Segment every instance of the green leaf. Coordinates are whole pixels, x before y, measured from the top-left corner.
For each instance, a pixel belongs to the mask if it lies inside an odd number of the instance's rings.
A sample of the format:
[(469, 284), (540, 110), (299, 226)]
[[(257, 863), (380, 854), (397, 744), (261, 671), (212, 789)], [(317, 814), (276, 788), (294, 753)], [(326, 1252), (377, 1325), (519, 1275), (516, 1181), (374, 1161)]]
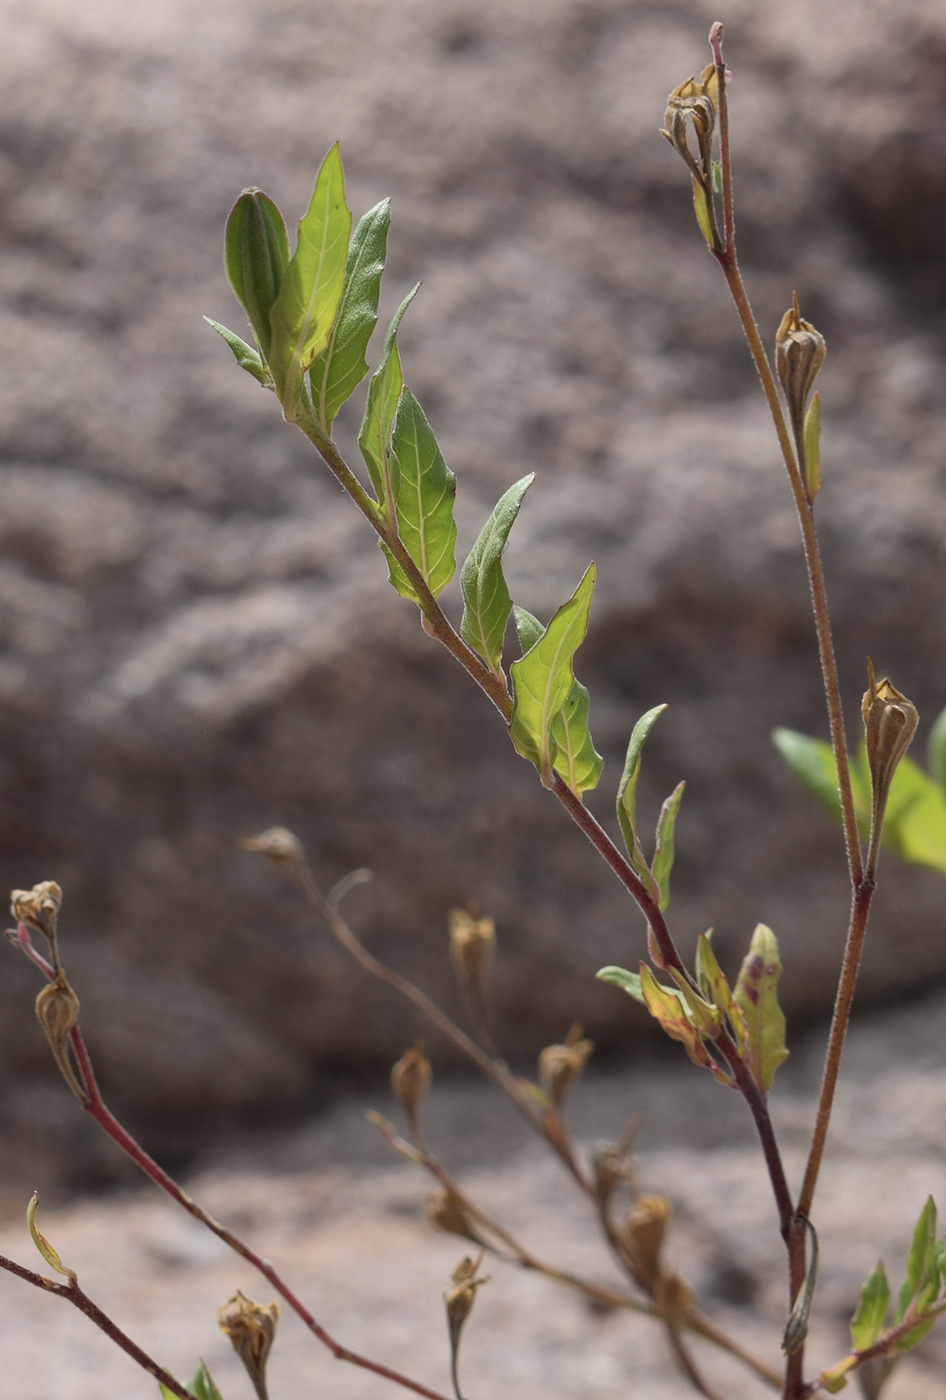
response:
[(659, 892), (643, 854), (635, 828), (636, 790), (640, 770), (641, 752), (644, 742), (657, 719), (666, 708), (665, 704), (654, 707), (639, 719), (632, 732), (627, 751), (625, 765), (617, 795), (617, 814), (632, 866), (654, 895), (659, 898)]
[(214, 320), (205, 316), (204, 320), (218, 333), (230, 348), (238, 364), (257, 379), (265, 387), (273, 388), (272, 379), (258, 352), (227, 328)]
[(555, 771), (559, 773), (576, 797), (596, 787), (603, 767), (603, 757), (595, 750), (589, 727), (590, 696), (586, 687), (575, 679), (559, 716), (553, 721), (551, 732), (557, 750), (554, 763)]
[(692, 181), (693, 199), (694, 208), (698, 225), (709, 247), (713, 248), (713, 238), (707, 196), (702, 186), (695, 177), (691, 177)]
[(823, 741), (786, 728), (778, 728), (773, 731), (773, 740), (783, 759), (791, 770), (822, 803), (836, 820), (841, 821), (841, 810), (837, 779), (837, 771), (831, 745)]
[(390, 222), (390, 201), (384, 200), (366, 213), (359, 222), (352, 236), (347, 257), (343, 296), (325, 349), (317, 358), (309, 371), (313, 405), (320, 425), (329, 433), (339, 409), (369, 371), (365, 353), (376, 323), (381, 280), (385, 263), (387, 234)]
[(735, 1002), (727, 980), (718, 963), (710, 942), (712, 930), (699, 936), (696, 953), (696, 970), (697, 980), (704, 997), (723, 1012), (728, 1020), (740, 1052), (745, 1058), (748, 1048), (748, 1031), (741, 1011)]
[(641, 990), (647, 1008), (669, 1037), (682, 1043), (690, 1059), (699, 1066), (711, 1069), (717, 1068), (702, 1041), (699, 1030), (693, 1023), (692, 1014), (681, 991), (665, 987), (657, 982), (647, 964), (641, 962), (640, 967)]
[[(435, 598), (454, 575), (456, 530), (453, 509), (457, 480), (447, 467), (428, 421), (410, 389), (405, 386), (401, 392), (392, 432), (391, 453), (396, 460), (399, 482), (395, 506), (396, 521), (400, 540)], [(412, 582), (390, 552), (382, 545), (388, 559), (390, 581), (400, 595), (421, 603)]]
[(777, 943), (774, 933), (765, 925), (759, 924), (754, 931), (749, 950), (743, 962), (734, 992), (734, 1000), (742, 1014), (747, 1032), (747, 1062), (758, 1087), (766, 1092), (770, 1087), (776, 1070), (789, 1053), (785, 1045), (785, 1019), (777, 1000), (777, 984), (782, 972)]
[(906, 1265), (906, 1276), (899, 1292), (897, 1307), (895, 1315), (895, 1325), (899, 1325), (905, 1318), (908, 1308), (930, 1279), (936, 1241), (937, 1211), (932, 1196), (928, 1196), (915, 1227)]
[(560, 607), (539, 639), (510, 669), (514, 701), (510, 735), (518, 752), (535, 764), (545, 785), (551, 787), (553, 767), (557, 754), (557, 744), (552, 732), (553, 724), (563, 710), (574, 683), (573, 657), (586, 632), (591, 599), (595, 581), (595, 566), (591, 563), (572, 597)]
[(546, 629), (541, 622), (525, 609), (517, 605), (515, 609), (515, 617), (518, 637), (523, 655), (533, 648), (544, 634)]
[(641, 986), (641, 979), (639, 974), (613, 965), (609, 965), (599, 970), (596, 974), (597, 979), (622, 989), (640, 1003), (646, 1006), (645, 1000)]
[(512, 604), (502, 569), (502, 556), (522, 501), (534, 478), (533, 472), (518, 481), (503, 494), (483, 528), (461, 569), (460, 580), (464, 606), (460, 627), (461, 636), (473, 650), (485, 660), (495, 674), (500, 675), (503, 642)]
[(804, 472), (809, 499), (813, 501), (821, 485), (820, 470), (820, 395), (816, 392), (813, 396), (805, 417), (803, 428)]
[(398, 328), (405, 311), (419, 289), (418, 283), (404, 299), (391, 321), (386, 336), (378, 368), (370, 380), (365, 411), (359, 437), (359, 444), (386, 523), (391, 524), (395, 517), (395, 505), (398, 489), (397, 462), (391, 451), (391, 434), (403, 385), (403, 379), (396, 339)]
[(855, 1350), (863, 1350), (874, 1345), (884, 1328), (890, 1300), (890, 1289), (883, 1263), (879, 1261), (861, 1289), (858, 1306), (850, 1325), (852, 1344)]
[(939, 715), (934, 723), (928, 742), (928, 750), (929, 766), (933, 777), (946, 795), (946, 708)]
[(206, 1363), (202, 1359), (188, 1387), (197, 1400), (222, 1400), (222, 1396), (212, 1378)]
[(270, 317), (272, 336), (269, 362), (282, 404), (291, 413), (302, 392), (304, 374), (327, 345), (343, 293), (351, 217), (345, 198), (343, 173), (337, 143), (328, 152), (319, 171), (308, 210), (299, 223), (297, 247), (285, 271)]
[(938, 784), (918, 767), (910, 758), (904, 757), (898, 766), (891, 782), (885, 817), (883, 837), (885, 846), (904, 860), (946, 873), (946, 797)]
[(225, 240), (225, 260), (227, 273), (232, 289), (247, 313), (264, 361), (269, 359), (272, 336), (270, 314), (275, 303), (290, 259), (286, 229), (280, 210), (263, 192), (254, 187), (243, 191), (228, 217)]
[(27, 1208), (27, 1224), (33, 1243), (45, 1261), (58, 1273), (68, 1278), (75, 1284), (76, 1278), (76, 1272), (64, 1266), (58, 1253), (45, 1237), (39, 1232), (35, 1219), (39, 1201), (39, 1194), (34, 1191)]
[(662, 806), (657, 829), (655, 853), (652, 870), (653, 876), (660, 892), (659, 905), (662, 912), (669, 906), (669, 881), (674, 859), (674, 830), (677, 816), (685, 787), (685, 782), (680, 782)]

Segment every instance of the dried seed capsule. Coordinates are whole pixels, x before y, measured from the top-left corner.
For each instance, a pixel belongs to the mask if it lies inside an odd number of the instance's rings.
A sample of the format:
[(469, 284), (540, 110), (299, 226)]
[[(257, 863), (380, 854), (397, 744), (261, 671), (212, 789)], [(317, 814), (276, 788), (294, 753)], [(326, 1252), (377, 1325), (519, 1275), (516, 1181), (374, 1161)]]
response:
[(914, 736), (918, 722), (917, 708), (892, 685), (888, 678), (876, 682), (872, 662), (868, 660), (869, 687), (862, 700), (862, 713), (865, 729), (865, 743), (872, 788), (872, 809), (870, 843), (867, 867), (867, 879), (873, 879), (887, 801), (892, 779)]
[[(691, 77), (674, 89), (669, 96), (665, 117), (665, 126), (661, 132), (682, 157), (706, 193), (710, 193), (712, 174), (711, 144), (716, 118), (718, 94), (718, 77), (715, 65), (709, 65), (703, 71), (700, 80)], [(692, 124), (698, 142), (699, 160), (695, 159), (688, 145), (688, 122)]]
[(432, 1075), (430, 1063), (425, 1053), (422, 1039), (418, 1040), (412, 1048), (408, 1049), (392, 1069), (390, 1079), (392, 1091), (403, 1109), (412, 1141), (417, 1147), (422, 1148), (422, 1138), (419, 1125), (419, 1107), (430, 1086)]
[(35, 1011), (61, 1073), (74, 1095), (85, 1105), (89, 1102), (88, 1096), (77, 1077), (70, 1058), (69, 1043), (70, 1034), (77, 1023), (80, 1007), (78, 999), (61, 970), (57, 977), (40, 991), (35, 1001)]
[(452, 909), (448, 916), (451, 959), (459, 981), (469, 1000), (472, 1012), (482, 1031), (486, 1028), (487, 1020), (486, 985), (496, 946), (495, 924), (491, 918), (476, 918), (466, 909)]
[(540, 1052), (539, 1061), (540, 1080), (545, 1091), (556, 1105), (561, 1105), (594, 1049), (592, 1041), (581, 1039), (582, 1027), (576, 1022), (570, 1029), (564, 1044), (548, 1046)]
[(662, 1272), (660, 1259), (662, 1246), (672, 1213), (671, 1203), (667, 1197), (652, 1195), (639, 1195), (622, 1228), (622, 1234), (629, 1248), (639, 1274), (638, 1280), (648, 1291), (652, 1290), (657, 1279)]
[(16, 889), (11, 892), (11, 912), (15, 918), (43, 935), (52, 943), (55, 939), (57, 920), (63, 897), (61, 888), (55, 881), (42, 881), (28, 891)]
[(428, 1219), (437, 1229), (469, 1240), (481, 1247), (483, 1243), (462, 1201), (448, 1188), (442, 1187), (430, 1194), (424, 1208)]
[(218, 1312), (218, 1322), (221, 1330), (229, 1337), (236, 1352), (247, 1371), (260, 1400), (268, 1400), (265, 1376), (266, 1363), (273, 1344), (280, 1313), (279, 1304), (274, 1301), (267, 1305), (260, 1305), (247, 1298), (238, 1290)]
[[(792, 307), (783, 316), (776, 337), (776, 371), (784, 392), (792, 425), (800, 467), (805, 478), (810, 500), (814, 496), (813, 484), (818, 472), (817, 462), (808, 462), (812, 452), (812, 442), (806, 442), (806, 422), (809, 398), (816, 378), (824, 361), (826, 350), (825, 340), (811, 323), (801, 317), (797, 294), (793, 293)], [(815, 430), (809, 425), (809, 440)]]

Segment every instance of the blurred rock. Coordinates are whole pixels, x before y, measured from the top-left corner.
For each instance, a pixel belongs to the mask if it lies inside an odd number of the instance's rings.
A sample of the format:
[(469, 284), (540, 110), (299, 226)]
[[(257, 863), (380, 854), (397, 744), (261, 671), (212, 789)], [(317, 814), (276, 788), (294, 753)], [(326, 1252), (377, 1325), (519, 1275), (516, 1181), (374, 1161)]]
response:
[[(9, 887), (53, 876), (65, 887), (64, 944), (106, 1086), (141, 1119), (298, 1108), (315, 1094), (313, 1071), (391, 1059), (418, 1030), (415, 1019), (350, 965), (275, 874), (237, 849), (236, 839), (278, 821), (297, 830), (325, 884), (366, 863), (377, 880), (347, 906), (371, 947), (457, 1009), (446, 952), (446, 909), (473, 900), (498, 919), (497, 1013), (509, 1055), (530, 1054), (581, 1016), (599, 1045), (616, 1046), (644, 1029), (624, 997), (592, 980), (602, 962), (633, 961), (642, 949), (637, 913), (509, 747), (500, 722), (388, 589), (374, 543), (317, 461), (202, 322), (201, 312), (241, 328), (219, 264), (223, 220), (242, 186), (260, 183), (295, 220), (325, 147), (340, 137), (356, 214), (387, 193), (395, 198), (384, 315), (423, 277), (401, 335), (406, 370), (459, 477), (461, 548), (468, 547), (500, 491), (528, 469), (538, 470), (507, 557), (515, 598), (546, 618), (595, 557), (600, 575), (591, 633), (579, 661), (607, 771), (591, 806), (607, 821), (629, 729), (645, 707), (671, 702), (650, 743), (640, 789), (644, 816), (685, 776), (672, 916), (684, 944), (712, 923), (725, 962), (736, 964), (757, 919), (777, 929), (785, 954), (784, 1000), (796, 1022), (828, 1007), (848, 904), (839, 836), (783, 771), (767, 737), (775, 724), (825, 731), (793, 510), (737, 324), (692, 220), (684, 169), (656, 133), (669, 89), (702, 66), (713, 7), (701, 0), (663, 10), (624, 0), (421, 0), (313, 6), (300, 0), (5, 6), (0, 127), (0, 713), (2, 873)], [(946, 301), (946, 16), (936, 0), (726, 5), (742, 261), (767, 338), (795, 289), (828, 343), (820, 517), (851, 733), (869, 654), (931, 721), (946, 702), (941, 621), (946, 603), (942, 307)], [(942, 880), (885, 863), (861, 986), (870, 1001), (908, 993), (946, 974)], [(31, 1020), (32, 979), (3, 955), (0, 1036), (5, 1072), (38, 1073), (45, 1053)], [(351, 448), (358, 422), (353, 411), (339, 436)]]

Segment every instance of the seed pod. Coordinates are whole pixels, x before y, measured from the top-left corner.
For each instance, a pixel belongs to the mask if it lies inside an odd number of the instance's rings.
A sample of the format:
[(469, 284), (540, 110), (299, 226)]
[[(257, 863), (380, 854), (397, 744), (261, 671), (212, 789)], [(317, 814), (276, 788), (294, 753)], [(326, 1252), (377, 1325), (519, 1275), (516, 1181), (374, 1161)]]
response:
[(496, 946), (495, 924), (491, 918), (476, 918), (466, 909), (452, 909), (448, 916), (451, 959), (459, 982), (466, 996), (478, 1033), (490, 1044), (486, 990), (488, 977)]
[(15, 918), (46, 937), (51, 943), (55, 941), (57, 920), (63, 897), (61, 888), (55, 881), (44, 881), (37, 884), (29, 891), (16, 889), (11, 892), (11, 912)]
[(272, 336), (270, 312), (277, 298), (284, 273), (289, 262), (288, 237), (283, 219), (276, 205), (259, 189), (251, 187), (243, 191), (233, 208), (227, 222), (225, 241), (225, 261), (227, 274), (234, 292), (246, 311), (264, 361), (268, 360)]
[(35, 1004), (35, 1011), (61, 1073), (70, 1089), (83, 1105), (89, 1102), (88, 1095), (76, 1076), (70, 1056), (69, 1047), (69, 1035), (77, 1023), (80, 1007), (78, 999), (61, 970), (55, 980), (46, 985), (38, 994)]
[(867, 866), (867, 878), (873, 879), (890, 785), (897, 767), (910, 745), (918, 724), (918, 714), (915, 706), (892, 685), (888, 678), (876, 682), (872, 662), (868, 659), (869, 687), (862, 700), (862, 713), (865, 729), (865, 743), (872, 788), (871, 834)]
[(826, 350), (825, 340), (811, 323), (801, 317), (797, 294), (793, 293), (792, 307), (783, 316), (776, 337), (776, 371), (784, 392), (793, 430), (799, 462), (808, 489), (809, 499), (813, 498), (812, 479), (817, 473), (817, 463), (812, 463), (809, 470), (810, 444), (806, 444), (805, 428), (809, 398), (816, 378), (824, 361)]
[(412, 1142), (419, 1148), (424, 1149), (419, 1124), (419, 1107), (430, 1086), (432, 1075), (430, 1063), (425, 1053), (423, 1041), (419, 1039), (412, 1048), (408, 1049), (392, 1069), (390, 1079), (392, 1090), (404, 1112)]
[(592, 1041), (581, 1039), (582, 1027), (577, 1021), (570, 1029), (564, 1044), (548, 1046), (540, 1052), (539, 1059), (540, 1080), (543, 1088), (556, 1105), (561, 1105), (594, 1049)]
[(429, 1196), (425, 1204), (425, 1212), (430, 1223), (440, 1230), (469, 1240), (478, 1246), (485, 1247), (462, 1201), (449, 1188), (440, 1187)]
[(265, 1376), (266, 1363), (273, 1344), (280, 1313), (279, 1304), (274, 1301), (267, 1305), (260, 1305), (247, 1298), (238, 1290), (218, 1312), (219, 1327), (228, 1337), (248, 1373), (259, 1400), (268, 1400)]
[(457, 1396), (461, 1395), (458, 1377), (458, 1350), (463, 1327), (472, 1309), (477, 1289), (488, 1281), (488, 1277), (475, 1278), (485, 1252), (481, 1250), (476, 1260), (464, 1258), (452, 1274), (453, 1287), (444, 1292), (451, 1352), (451, 1365), (454, 1388)]
[(651, 1292), (662, 1271), (660, 1259), (662, 1246), (672, 1211), (671, 1203), (667, 1197), (653, 1195), (639, 1195), (622, 1228), (621, 1232), (635, 1266), (635, 1275), (644, 1288)]
[[(718, 94), (718, 77), (715, 64), (704, 69), (699, 81), (691, 77), (674, 89), (669, 96), (665, 117), (665, 127), (660, 131), (686, 162), (694, 177), (707, 195), (711, 192), (712, 169), (711, 144), (716, 118)], [(692, 122), (698, 145), (699, 161), (694, 158), (688, 143), (688, 122)]]

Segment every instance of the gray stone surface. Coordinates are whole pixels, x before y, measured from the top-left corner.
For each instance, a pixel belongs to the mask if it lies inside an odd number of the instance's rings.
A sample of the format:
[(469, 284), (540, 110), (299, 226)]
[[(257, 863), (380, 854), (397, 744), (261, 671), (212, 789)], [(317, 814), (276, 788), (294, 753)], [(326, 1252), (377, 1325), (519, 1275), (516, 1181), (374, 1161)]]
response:
[[(946, 16), (936, 0), (655, 5), (604, 0), (372, 0), (314, 5), (288, 0), (4, 3), (0, 132), (0, 702), (2, 878), (18, 887), (52, 876), (66, 887), (65, 947), (105, 1083), (138, 1118), (201, 1124), (313, 1102), (324, 1071), (388, 1058), (416, 1024), (336, 954), (289, 891), (236, 847), (236, 838), (277, 821), (299, 830), (325, 882), (370, 863), (378, 880), (349, 905), (371, 946), (455, 1005), (444, 954), (445, 910), (472, 898), (498, 918), (502, 952), (494, 991), (509, 1054), (526, 1054), (580, 1016), (611, 1047), (641, 1032), (623, 998), (592, 981), (601, 962), (634, 960), (642, 948), (636, 914), (510, 749), (499, 723), (388, 590), (374, 545), (331, 481), (199, 317), (241, 323), (219, 267), (222, 224), (239, 188), (256, 181), (296, 217), (324, 148), (340, 137), (356, 213), (387, 193), (395, 199), (384, 314), (418, 277), (425, 284), (402, 329), (404, 364), (460, 480), (460, 544), (468, 546), (499, 492), (527, 469), (539, 472), (507, 557), (516, 599), (546, 617), (595, 557), (601, 583), (580, 671), (593, 690), (592, 726), (608, 764), (594, 808), (607, 818), (628, 732), (642, 709), (669, 700), (641, 781), (646, 814), (685, 776), (673, 918), (684, 944), (711, 923), (731, 965), (759, 918), (776, 928), (786, 953), (785, 1000), (795, 1018), (824, 1012), (839, 957), (846, 902), (839, 838), (782, 771), (767, 738), (776, 723), (823, 731), (806, 592), (790, 503), (737, 326), (692, 222), (684, 170), (656, 133), (668, 89), (702, 65), (709, 20), (727, 22), (744, 268), (768, 339), (794, 287), (829, 341), (821, 517), (849, 722), (855, 722), (867, 651), (930, 719), (942, 708), (946, 425), (942, 356)], [(868, 1000), (906, 994), (946, 972), (942, 880), (887, 863), (861, 985)], [(47, 1059), (32, 1020), (30, 971), (5, 954), (0, 973), (0, 1047), (10, 1121), (28, 1120)]]

